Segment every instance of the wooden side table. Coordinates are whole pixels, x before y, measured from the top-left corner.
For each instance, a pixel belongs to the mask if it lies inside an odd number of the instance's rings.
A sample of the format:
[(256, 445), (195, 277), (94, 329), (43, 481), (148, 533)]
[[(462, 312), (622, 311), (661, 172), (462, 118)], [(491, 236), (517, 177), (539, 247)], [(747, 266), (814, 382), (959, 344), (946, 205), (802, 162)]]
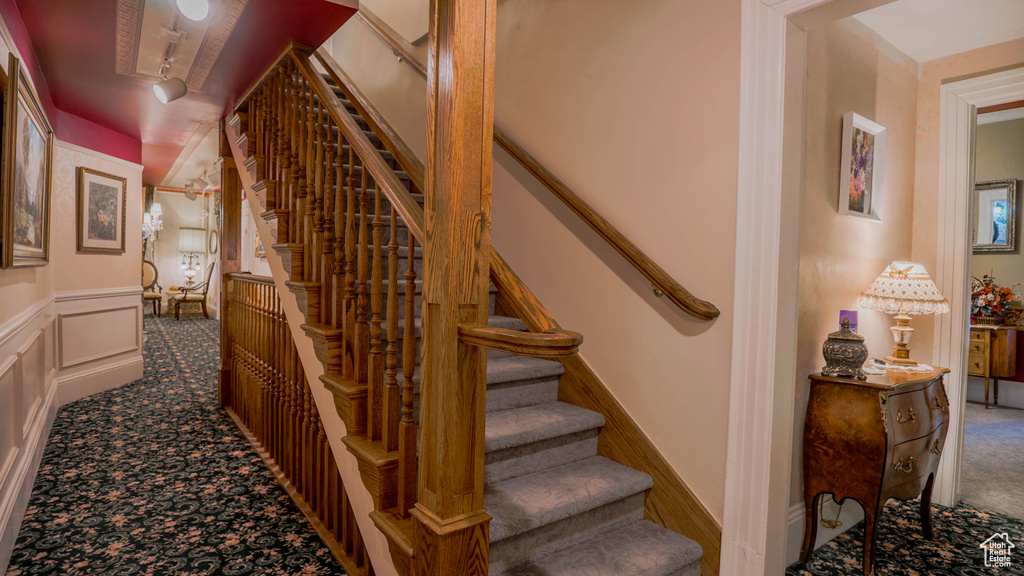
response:
[(992, 378), (994, 385), (994, 397), (993, 404), (998, 405), (999, 378), (1015, 377), (1016, 361), (1016, 328), (1004, 326), (994, 326), (972, 325), (970, 329), (968, 365), (968, 375), (984, 378), (984, 385), (985, 407), (989, 408), (989, 383)]
[(881, 376), (869, 376), (866, 381), (810, 375), (811, 389), (805, 424), (803, 458), (806, 519), (802, 561), (809, 562), (813, 554), (818, 522), (818, 503), (823, 494), (830, 494), (838, 504), (849, 498), (857, 500), (865, 510), (865, 531), (863, 551), (863, 574), (872, 575), (878, 520), (885, 504), (891, 498), (909, 500), (921, 495), (921, 518), (923, 535), (931, 540), (930, 501), (934, 478), (945, 440), (948, 424), (948, 402), (942, 378), (949, 369), (937, 368), (927, 373), (892, 370)]

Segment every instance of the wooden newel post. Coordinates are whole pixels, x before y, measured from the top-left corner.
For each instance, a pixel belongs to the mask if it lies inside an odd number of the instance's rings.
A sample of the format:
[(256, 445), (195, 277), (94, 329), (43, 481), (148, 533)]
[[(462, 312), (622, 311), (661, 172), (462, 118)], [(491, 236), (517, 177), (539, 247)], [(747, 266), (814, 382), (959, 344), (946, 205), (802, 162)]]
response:
[(486, 350), (458, 343), (459, 323), (486, 323), (488, 315), (491, 170), (492, 161), (495, 0), (432, 0), (429, 43), (426, 187), (423, 299), (423, 351), (421, 365), (421, 435), (417, 502), (415, 507), (414, 570), (415, 575), (486, 575), (488, 570), (488, 540), (490, 516), (483, 510), (483, 498)]
[(221, 316), (221, 360), (219, 384), (219, 400), (222, 407), (231, 403), (230, 392), (231, 368), (232, 363), (229, 324), (229, 274), (241, 271), (241, 183), (234, 160), (227, 142), (227, 120), (222, 120), (220, 153), (222, 162), (221, 179), (221, 212), (218, 272), (221, 276), (220, 312)]

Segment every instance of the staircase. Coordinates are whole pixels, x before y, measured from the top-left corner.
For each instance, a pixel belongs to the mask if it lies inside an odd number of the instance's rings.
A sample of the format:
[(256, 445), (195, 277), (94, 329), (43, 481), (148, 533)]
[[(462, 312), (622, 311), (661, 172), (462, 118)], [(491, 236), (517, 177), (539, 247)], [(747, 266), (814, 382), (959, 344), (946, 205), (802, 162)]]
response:
[[(323, 385), (331, 392), (348, 433), (343, 442), (359, 461), (359, 470), (374, 502), (373, 520), (387, 537), (399, 574), (414, 573), (414, 520), (408, 512), (414, 503), (422, 325), (420, 303), (423, 250), (418, 245), (416, 209), (422, 209), (422, 175), (386, 148), (393, 138), (375, 133), (362, 105), (356, 105), (329, 75), (311, 77), (299, 53), (278, 78), (250, 99), (249, 111), (232, 117), (234, 160), (249, 171), (252, 193), (273, 233), (272, 248), (281, 255), (289, 274), (287, 285), (299, 299), (303, 326), (324, 366)], [(512, 294), (503, 293), (491, 284), (488, 325), (511, 343), (487, 351), (484, 488), (484, 507), (489, 515), (489, 575), (700, 575), (702, 550), (694, 541), (644, 519), (645, 493), (653, 487), (652, 477), (598, 455), (598, 435), (606, 420), (599, 413), (558, 401), (562, 362), (510, 353), (529, 349), (539, 356), (558, 356), (518, 342), (516, 334), (531, 336), (523, 320), (497, 313)], [(393, 205), (383, 177), (374, 178), (369, 163), (383, 161), (414, 206)], [(296, 142), (286, 142), (282, 125), (299, 126), (305, 117), (309, 123)], [(348, 190), (331, 199), (315, 187), (342, 189), (342, 176)], [(380, 156), (372, 160), (359, 150), (363, 137)], [(265, 110), (284, 111), (286, 122), (275, 122)], [(351, 122), (332, 122), (328, 107)], [(297, 105), (273, 93), (298, 95)], [(316, 82), (335, 96), (317, 95)], [(360, 135), (338, 135), (355, 125)]]

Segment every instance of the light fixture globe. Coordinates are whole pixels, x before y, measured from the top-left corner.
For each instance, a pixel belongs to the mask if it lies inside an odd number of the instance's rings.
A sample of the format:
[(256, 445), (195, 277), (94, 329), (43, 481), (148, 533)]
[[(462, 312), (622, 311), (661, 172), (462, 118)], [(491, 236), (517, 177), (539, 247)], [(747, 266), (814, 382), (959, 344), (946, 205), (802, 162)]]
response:
[(176, 0), (177, 7), (182, 14), (187, 18), (194, 21), (202, 21), (209, 15), (210, 7), (208, 0)]
[(156, 97), (161, 103), (166, 104), (185, 96), (187, 92), (187, 87), (185, 83), (182, 79), (175, 77), (171, 77), (153, 85), (153, 91)]

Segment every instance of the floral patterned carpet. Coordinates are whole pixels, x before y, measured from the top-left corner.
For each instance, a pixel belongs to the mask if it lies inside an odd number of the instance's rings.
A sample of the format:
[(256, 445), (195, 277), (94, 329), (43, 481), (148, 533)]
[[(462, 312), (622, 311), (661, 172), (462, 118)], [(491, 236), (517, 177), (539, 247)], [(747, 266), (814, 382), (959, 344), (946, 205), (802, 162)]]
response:
[[(992, 576), (1024, 574), (1024, 521), (974, 508), (961, 504), (953, 509), (933, 504), (932, 521), (935, 538), (931, 541), (924, 539), (921, 533), (918, 501), (903, 502), (894, 500), (887, 504), (880, 522), (876, 548), (875, 575), (880, 576)], [(798, 562), (788, 567), (787, 576), (862, 576), (863, 521), (842, 535), (820, 547), (808, 564)], [(981, 544), (997, 533), (1005, 533), (1016, 548), (1010, 550), (1010, 566), (986, 567)]]
[(47, 574), (82, 575), (332, 575), (345, 573), (227, 415), (217, 405), (216, 385), (219, 348), (219, 323), (201, 318), (161, 318), (145, 315), (145, 374), (143, 380), (63, 406), (56, 418), (6, 576)]

